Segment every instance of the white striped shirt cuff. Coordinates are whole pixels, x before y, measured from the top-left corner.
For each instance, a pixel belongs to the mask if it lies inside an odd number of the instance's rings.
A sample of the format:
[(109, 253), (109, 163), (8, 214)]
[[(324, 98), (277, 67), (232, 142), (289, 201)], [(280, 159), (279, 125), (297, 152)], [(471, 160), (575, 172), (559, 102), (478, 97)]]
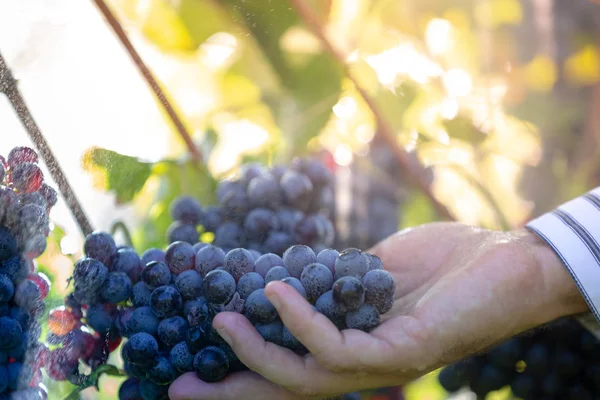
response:
[(596, 319), (600, 323), (600, 188), (597, 188), (588, 193), (564, 204), (556, 209), (533, 220), (527, 224), (527, 228), (533, 231), (551, 246), (566, 266)]

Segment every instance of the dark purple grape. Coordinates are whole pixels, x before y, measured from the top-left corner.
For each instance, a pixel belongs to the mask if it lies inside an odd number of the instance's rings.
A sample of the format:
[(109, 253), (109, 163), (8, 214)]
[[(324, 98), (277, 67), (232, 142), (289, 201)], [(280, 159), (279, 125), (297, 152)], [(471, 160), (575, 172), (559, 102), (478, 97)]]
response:
[(301, 282), (297, 278), (291, 277), (286, 277), (281, 280), (282, 282), (294, 287), (299, 294), (305, 298), (307, 298), (307, 294), (305, 289)]
[(179, 221), (174, 221), (169, 227), (167, 231), (167, 239), (169, 243), (177, 242), (179, 241), (188, 243), (192, 245), (199, 241), (199, 234), (197, 230), (196, 225), (188, 223), (184, 223)]
[(365, 290), (365, 302), (375, 306), (381, 315), (387, 312), (392, 308), (394, 302), (394, 297), (396, 286), (395, 280), (391, 274), (384, 270), (377, 269), (369, 271), (362, 280)]
[(187, 270), (193, 269), (195, 264), (195, 253), (191, 244), (184, 242), (174, 242), (169, 245), (166, 251), (166, 263), (173, 274), (179, 274)]
[(193, 270), (189, 270), (183, 272), (177, 276), (175, 280), (175, 284), (184, 299), (185, 300), (194, 299), (199, 297), (202, 293), (202, 286), (203, 280), (201, 276), (197, 271)]
[(168, 285), (171, 280), (171, 272), (168, 267), (165, 263), (161, 262), (152, 261), (144, 268), (141, 275), (142, 281), (146, 284), (148, 288), (153, 290), (158, 287)]
[(236, 282), (232, 275), (223, 270), (215, 270), (208, 273), (204, 279), (202, 289), (204, 296), (209, 303), (214, 304), (226, 304), (231, 300), (236, 290)]
[(237, 248), (228, 252), (225, 257), (223, 266), (225, 271), (229, 272), (236, 282), (245, 274), (254, 271), (254, 258), (251, 253), (247, 250), (242, 248)]
[(288, 271), (285, 267), (281, 266), (277, 266), (272, 268), (267, 273), (264, 279), (265, 285), (272, 281), (279, 281), (284, 279), (285, 278), (291, 277)]
[(153, 261), (158, 262), (166, 262), (166, 255), (164, 251), (160, 249), (156, 248), (152, 248), (147, 250), (142, 254), (141, 258), (141, 262), (142, 266), (146, 266), (149, 263)]
[(275, 209), (275, 208), (279, 207), (282, 202), (282, 191), (278, 181), (275, 177), (269, 174), (265, 174), (260, 176), (253, 178), (248, 185), (247, 193), (250, 203), (255, 207), (263, 207)]
[(87, 257), (100, 261), (105, 265), (110, 266), (113, 255), (117, 253), (117, 248), (114, 240), (110, 234), (103, 232), (93, 232), (86, 237), (84, 245), (84, 250)]
[(264, 278), (269, 270), (276, 266), (283, 266), (284, 263), (282, 258), (276, 254), (272, 253), (267, 253), (260, 256), (259, 258), (255, 260), (255, 272), (262, 276)]
[(210, 272), (219, 267), (224, 265), (225, 256), (225, 252), (221, 249), (215, 246), (211, 245), (204, 247), (197, 252), (195, 260), (195, 267), (196, 271), (200, 273), (203, 278)]
[(303, 286), (306, 291), (308, 300), (313, 303), (323, 294), (331, 289), (334, 281), (330, 270), (324, 265), (318, 263), (314, 263), (305, 267), (301, 275), (300, 280)]
[(365, 289), (360, 279), (352, 276), (346, 276), (335, 281), (333, 285), (333, 295), (335, 299), (343, 304), (349, 310), (356, 310), (364, 304), (365, 296)]
[(198, 224), (202, 221), (203, 215), (203, 211), (199, 202), (191, 196), (180, 196), (171, 203), (170, 213), (173, 220), (194, 225)]
[(264, 289), (259, 289), (250, 294), (250, 295), (247, 299), (245, 305), (246, 314), (250, 320), (255, 323), (267, 323), (273, 321), (277, 318), (277, 312), (274, 306), (267, 298), (264, 293)]
[(251, 272), (242, 276), (239, 280), (237, 284), (237, 291), (242, 299), (246, 299), (251, 293), (258, 289), (265, 287), (265, 279), (259, 274), (255, 272)]
[(283, 256), (284, 265), (291, 275), (296, 278), (300, 278), (305, 267), (316, 262), (316, 256), (314, 252), (310, 247), (303, 245), (294, 245), (286, 250)]
[(178, 290), (170, 286), (161, 286), (153, 291), (150, 298), (150, 306), (155, 315), (160, 318), (165, 318), (177, 315), (181, 312), (183, 305), (183, 301), (181, 295)]

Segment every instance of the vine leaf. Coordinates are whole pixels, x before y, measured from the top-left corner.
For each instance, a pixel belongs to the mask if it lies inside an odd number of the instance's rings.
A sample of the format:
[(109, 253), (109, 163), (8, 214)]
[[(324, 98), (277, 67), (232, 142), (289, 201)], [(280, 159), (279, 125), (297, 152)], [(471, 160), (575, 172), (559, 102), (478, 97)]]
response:
[(127, 375), (125, 372), (118, 369), (116, 366), (108, 364), (104, 364), (95, 369), (90, 375), (84, 377), (80, 385), (62, 400), (80, 400), (80, 393), (84, 390), (90, 387), (94, 387), (98, 389), (99, 380), (101, 376), (105, 374), (111, 376), (123, 377)]
[(141, 190), (152, 173), (155, 164), (141, 161), (134, 157), (123, 155), (110, 150), (94, 147), (85, 152), (82, 158), (82, 165), (85, 170), (92, 174), (95, 186), (102, 190), (111, 191), (116, 194), (117, 202), (121, 204), (132, 201), (136, 194)]

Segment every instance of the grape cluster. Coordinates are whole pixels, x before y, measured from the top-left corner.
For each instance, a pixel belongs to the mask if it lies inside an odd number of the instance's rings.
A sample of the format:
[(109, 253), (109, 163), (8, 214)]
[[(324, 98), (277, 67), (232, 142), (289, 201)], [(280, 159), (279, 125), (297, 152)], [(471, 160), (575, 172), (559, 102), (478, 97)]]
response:
[(36, 273), (33, 259), (42, 254), (45, 249), (49, 226), (48, 214), (57, 201), (57, 194), (51, 187), (44, 183), (44, 177), (37, 163), (38, 157), (34, 150), (26, 147), (18, 147), (11, 150), (7, 158), (0, 156), (0, 399), (29, 400), (46, 399), (46, 393), (41, 384), (42, 378), (42, 369), (46, 364), (49, 354), (48, 348), (38, 341), (42, 331), (39, 318), (45, 311), (45, 300), (50, 288), (50, 282), (44, 274)]
[(246, 368), (212, 326), (213, 317), (222, 310), (243, 313), (266, 340), (302, 353), (307, 351), (282, 323), (274, 307), (264, 295), (265, 284), (274, 280), (281, 280), (294, 288), (340, 329), (350, 328), (370, 331), (379, 324), (381, 315), (393, 307), (395, 282), (376, 256), (354, 249), (348, 249), (340, 253), (332, 249), (324, 249), (317, 254), (307, 245), (295, 245), (288, 248), (282, 256), (272, 253), (263, 254), (243, 248), (236, 248), (226, 251), (212, 244), (177, 241), (170, 244), (166, 250), (149, 249), (140, 257), (130, 248), (118, 248), (109, 233), (94, 232), (85, 239), (85, 257), (76, 263), (73, 275), (74, 290), (67, 298), (65, 307), (51, 311), (49, 326), (60, 346), (50, 353), (53, 379), (76, 381), (79, 375), (76, 360), (82, 360), (92, 366), (105, 361), (109, 353), (118, 346), (121, 337), (128, 338), (120, 350), (129, 379), (120, 388), (119, 399), (166, 399), (170, 383), (183, 373), (193, 371), (204, 381), (213, 382), (223, 379), (228, 373), (242, 370)]
[(555, 322), (549, 326), (509, 340), (492, 349), (488, 353), (464, 359), (443, 369), (439, 376), (440, 383), (447, 391), (454, 392), (464, 387), (468, 387), (482, 399), (491, 392), (509, 385), (514, 396), (526, 400), (530, 399), (543, 400), (559, 399), (574, 400), (590, 400), (600, 398), (600, 341), (574, 319), (563, 319)]
[(168, 231), (168, 242), (183, 241), (192, 244), (199, 242), (198, 226), (202, 226), (202, 231), (214, 233), (214, 244), (226, 251), (242, 247), (262, 253), (274, 253), (280, 255), (290, 246), (296, 244), (305, 244), (317, 251), (332, 246), (334, 237), (334, 229), (330, 218), (334, 204), (334, 184), (331, 172), (320, 162), (306, 158), (294, 159), (290, 167), (276, 166), (269, 169), (255, 163), (242, 165), (238, 178), (220, 182), (217, 189), (218, 205), (203, 208), (194, 198), (187, 196), (179, 197), (172, 203), (171, 212), (174, 221)]

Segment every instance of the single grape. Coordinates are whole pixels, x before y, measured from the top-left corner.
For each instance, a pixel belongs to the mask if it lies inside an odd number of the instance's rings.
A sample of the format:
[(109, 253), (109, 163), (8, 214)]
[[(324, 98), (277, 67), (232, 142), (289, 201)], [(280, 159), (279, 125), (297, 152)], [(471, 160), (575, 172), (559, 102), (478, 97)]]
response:
[(216, 269), (216, 268), (224, 265), (225, 255), (224, 251), (216, 246), (209, 245), (199, 250), (196, 255), (195, 262), (195, 267), (196, 271), (200, 273), (203, 278), (210, 272)]
[(35, 150), (31, 148), (23, 146), (15, 147), (10, 151), (6, 160), (6, 165), (12, 169), (16, 167), (20, 164), (27, 162), (32, 163), (38, 163), (38, 156)]
[(0, 332), (2, 332), (2, 335), (0, 335), (0, 350), (5, 349), (9, 349), (13, 347), (19, 343), (21, 339), (23, 331), (20, 324), (15, 320), (11, 318), (7, 317), (0, 317)]
[(200, 274), (194, 270), (187, 270), (178, 275), (175, 279), (175, 284), (177, 288), (181, 294), (184, 300), (194, 299), (202, 295), (202, 286), (203, 280)]
[(242, 299), (247, 299), (250, 294), (256, 290), (265, 287), (265, 280), (261, 275), (256, 272), (251, 272), (243, 275), (239, 280), (237, 286), (237, 291)]
[(351, 329), (356, 329), (361, 330), (365, 332), (369, 332), (373, 329), (379, 325), (380, 321), (379, 313), (375, 307), (369, 304), (363, 304), (360, 308), (354, 311), (349, 311), (346, 315), (346, 325)]
[(255, 240), (260, 242), (264, 240), (269, 232), (278, 230), (278, 220), (276, 214), (271, 210), (264, 208), (257, 208), (250, 211), (246, 217), (244, 222), (244, 226), (247, 237), (251, 240)]
[(155, 384), (160, 385), (168, 385), (176, 379), (177, 375), (175, 370), (168, 359), (165, 357), (158, 357), (155, 361), (154, 366), (148, 371), (147, 375), (147, 379)]
[(156, 339), (151, 335), (144, 332), (140, 332), (130, 337), (122, 348), (122, 358), (126, 361), (139, 366), (151, 368), (155, 363), (159, 353), (159, 348)]
[(167, 231), (167, 239), (169, 243), (171, 243), (179, 241), (188, 243), (192, 245), (199, 241), (199, 234), (197, 230), (196, 225), (188, 223), (183, 223), (179, 221), (174, 221), (169, 227)]
[(84, 245), (84, 250), (87, 257), (97, 260), (109, 267), (113, 255), (117, 252), (117, 248), (113, 238), (110, 234), (103, 232), (93, 232), (86, 237)]
[(511, 384), (511, 389), (514, 395), (520, 398), (525, 400), (535, 398), (533, 397), (537, 385), (535, 380), (533, 377), (526, 374), (520, 374), (516, 376)]
[(340, 302), (349, 310), (357, 310), (364, 303), (365, 297), (365, 289), (361, 282), (358, 278), (351, 276), (347, 276), (339, 279), (333, 284), (333, 295), (336, 301)]
[(108, 302), (116, 304), (127, 300), (131, 295), (132, 287), (131, 280), (128, 275), (123, 272), (110, 272), (101, 289), (101, 296)]
[(168, 285), (171, 280), (171, 272), (166, 264), (162, 262), (152, 261), (144, 268), (141, 275), (142, 281), (146, 284), (149, 289), (154, 289), (158, 287)]
[(229, 369), (229, 364), (227, 356), (223, 350), (214, 346), (210, 346), (203, 349), (195, 356), (193, 365), (198, 377), (205, 382), (216, 382), (222, 380), (226, 375)]
[(169, 348), (180, 342), (184, 340), (186, 332), (189, 326), (188, 322), (183, 318), (179, 316), (168, 318), (161, 321), (158, 326), (158, 336), (162, 343), (169, 347)]
[(249, 182), (247, 190), (248, 198), (251, 204), (255, 207), (265, 207), (275, 209), (280, 206), (282, 199), (282, 192), (278, 180), (273, 176), (269, 174), (263, 174), (265, 175), (258, 176), (254, 178)]
[(251, 253), (247, 250), (242, 248), (237, 248), (228, 252), (225, 257), (223, 266), (225, 271), (229, 272), (236, 282), (245, 274), (254, 271), (254, 258)]
[(132, 302), (135, 307), (149, 306), (150, 302), (150, 297), (152, 290), (143, 282), (141, 281), (137, 283), (132, 287), (132, 294), (131, 298)]
[(286, 277), (281, 280), (282, 282), (294, 287), (299, 294), (305, 298), (307, 298), (307, 293), (304, 287), (301, 282), (297, 278), (291, 277)]
[(293, 351), (300, 352), (308, 351), (306, 349), (302, 344), (289, 330), (286, 326), (283, 326), (282, 333), (282, 346), (287, 348)]
[(134, 377), (128, 379), (122, 383), (119, 389), (118, 396), (119, 400), (138, 400), (142, 399), (141, 396), (139, 384), (139, 379)]
[(294, 241), (291, 235), (285, 232), (270, 232), (265, 240), (264, 244), (264, 248), (266, 252), (278, 254), (283, 254), (289, 247), (293, 245)]
[(335, 275), (336, 279), (346, 276), (354, 276), (360, 279), (369, 271), (369, 260), (365, 254), (359, 249), (350, 248), (342, 251), (335, 262)]
[(314, 189), (311, 180), (305, 175), (289, 170), (282, 177), (280, 183), (286, 203), (301, 209), (306, 209), (308, 206)]
[(34, 163), (28, 162), (24, 162), (11, 169), (11, 177), (14, 188), (23, 193), (29, 193), (36, 192), (41, 186), (43, 182), (43, 174), (40, 168)]
[(154, 261), (155, 262), (161, 262), (165, 263), (166, 261), (166, 255), (164, 251), (160, 249), (156, 248), (150, 248), (143, 253), (141, 257), (141, 263), (143, 267), (147, 265), (149, 263)]
[(345, 329), (346, 325), (346, 316), (347, 310), (344, 305), (336, 301), (333, 296), (333, 292), (331, 290), (326, 292), (318, 298), (315, 304), (316, 310), (324, 315), (334, 323), (339, 330)]
[(214, 244), (222, 248), (237, 248), (241, 247), (244, 242), (245, 235), (242, 227), (234, 222), (225, 222), (216, 229), (215, 236)]
[(205, 329), (207, 324), (198, 324), (190, 327), (186, 333), (186, 343), (190, 351), (194, 354), (200, 351), (204, 348), (209, 345), (209, 340), (207, 331)]
[(87, 309), (86, 316), (87, 324), (97, 332), (102, 335), (106, 334), (114, 328), (114, 323), (117, 316), (117, 311), (116, 306), (108, 303), (103, 304), (93, 304)]
[(335, 274), (335, 262), (340, 253), (336, 250), (332, 249), (324, 249), (317, 254), (317, 258), (316, 262), (317, 262), (326, 266), (331, 270), (332, 274)]
[(267, 272), (274, 267), (279, 266), (283, 266), (284, 263), (282, 258), (276, 254), (272, 253), (267, 253), (260, 256), (259, 258), (255, 260), (255, 272), (262, 276), (263, 278), (266, 277)]
[(314, 263), (305, 267), (301, 275), (300, 280), (306, 291), (308, 300), (313, 303), (323, 294), (332, 289), (333, 281), (333, 277), (329, 268), (321, 264)]
[(169, 245), (166, 251), (166, 262), (170, 270), (174, 274), (179, 274), (187, 270), (193, 269), (195, 264), (195, 257), (196, 255), (191, 244), (184, 242), (174, 242)]
[(514, 369), (515, 365), (522, 357), (521, 353), (522, 349), (520, 341), (518, 338), (513, 338), (497, 346), (490, 351), (488, 355), (489, 361), (491, 364), (500, 368), (505, 368)]
[(267, 273), (264, 280), (265, 284), (267, 284), (272, 281), (279, 281), (285, 278), (291, 277), (290, 273), (288, 271), (285, 267), (281, 266), (278, 266), (271, 268)]
[(259, 289), (250, 294), (250, 295), (247, 299), (245, 305), (246, 314), (250, 320), (255, 323), (267, 323), (277, 319), (277, 311), (271, 302), (267, 298), (264, 293), (264, 289)]
[(316, 262), (316, 256), (310, 247), (303, 245), (294, 245), (286, 250), (283, 256), (284, 265), (292, 276), (299, 279), (305, 267)]
[(170, 213), (173, 220), (179, 221), (190, 224), (195, 225), (199, 224), (202, 220), (203, 216), (203, 211), (199, 202), (194, 198), (190, 196), (180, 196), (171, 203)]
[(223, 270), (215, 270), (208, 273), (203, 281), (202, 290), (207, 301), (212, 304), (225, 304), (229, 302), (235, 293), (236, 285), (235, 280), (231, 274)]
[(181, 312), (183, 304), (183, 300), (178, 290), (170, 286), (161, 286), (153, 291), (150, 298), (150, 306), (155, 315), (160, 318), (167, 318), (176, 315)]
[(377, 268), (366, 273), (362, 280), (365, 290), (365, 302), (375, 306), (380, 314), (383, 314), (387, 312), (392, 308), (394, 301), (394, 297), (396, 286), (395, 280), (389, 272)]
[(171, 363), (175, 369), (182, 373), (192, 371), (193, 367), (193, 361), (194, 357), (185, 341), (181, 341), (183, 342), (178, 343), (171, 349), (169, 357)]

